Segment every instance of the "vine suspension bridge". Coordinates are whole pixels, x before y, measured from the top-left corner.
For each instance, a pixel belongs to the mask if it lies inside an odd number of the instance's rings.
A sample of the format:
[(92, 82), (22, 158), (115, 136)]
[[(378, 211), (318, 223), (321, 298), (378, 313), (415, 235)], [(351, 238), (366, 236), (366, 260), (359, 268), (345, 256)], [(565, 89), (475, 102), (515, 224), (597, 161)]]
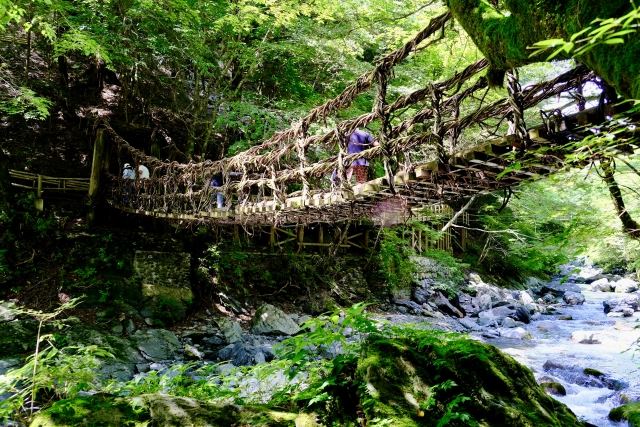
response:
[[(618, 134), (609, 144), (584, 144), (596, 130), (616, 125), (610, 118), (615, 108), (602, 97), (598, 106), (589, 108), (583, 89), (588, 82), (603, 83), (589, 70), (580, 65), (552, 79), (521, 88), (516, 70), (506, 71), (507, 97), (494, 101), (486, 101), (489, 88), (484, 72), (490, 64), (484, 59), (469, 65), (447, 79), (390, 100), (389, 86), (396, 65), (438, 42), (451, 16), (447, 13), (437, 17), (404, 46), (380, 59), (374, 69), (362, 75), (335, 98), (312, 110), (290, 128), (234, 156), (215, 161), (187, 164), (159, 160), (132, 146), (107, 123), (101, 121), (96, 142), (89, 195), (94, 204), (101, 196), (112, 207), (126, 212), (166, 219), (249, 225), (302, 225), (321, 222), (333, 223), (366, 218), (375, 220), (390, 214), (407, 218), (413, 209), (441, 203), (460, 204), (474, 195), (512, 187), (524, 181), (554, 173), (568, 164), (583, 165), (605, 156), (633, 153), (638, 144), (633, 131)], [(384, 177), (353, 185), (347, 179), (347, 167), (358, 159), (377, 160), (384, 165)], [(367, 126), (377, 129), (378, 146), (350, 155), (347, 149), (350, 133)], [(342, 120), (335, 119), (336, 113), (349, 107), (358, 96), (371, 90), (375, 95), (372, 112)], [(145, 165), (152, 171), (149, 179), (132, 181), (120, 178), (119, 172), (126, 162)], [(554, 97), (570, 99), (561, 109), (572, 108), (573, 112), (564, 117), (559, 107), (548, 113), (540, 109), (541, 103)], [(225, 209), (216, 209), (217, 193), (223, 193), (228, 205)], [(220, 187), (210, 186), (214, 176), (223, 176)], [(332, 129), (326, 131), (326, 121), (331, 118), (337, 122)], [(537, 124), (528, 128), (527, 121)], [(480, 142), (477, 135), (486, 136)]]

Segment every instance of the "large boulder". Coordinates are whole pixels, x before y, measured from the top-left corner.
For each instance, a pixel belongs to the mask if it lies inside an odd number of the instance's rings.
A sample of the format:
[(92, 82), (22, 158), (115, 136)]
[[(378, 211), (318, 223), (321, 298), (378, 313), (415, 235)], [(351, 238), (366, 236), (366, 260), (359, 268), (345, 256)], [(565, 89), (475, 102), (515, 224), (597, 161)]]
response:
[(319, 426), (313, 414), (283, 412), (259, 406), (239, 406), (231, 404), (217, 404), (184, 397), (177, 397), (164, 394), (147, 394), (130, 398), (126, 398), (103, 395), (84, 396), (60, 401), (55, 403), (48, 409), (38, 413), (31, 423), (29, 427), (96, 426), (152, 425), (157, 426), (211, 426), (300, 427), (315, 427)]
[(632, 279), (628, 278), (622, 278), (614, 283), (615, 291), (617, 293), (629, 293), (634, 292), (638, 290), (638, 282)]
[(636, 402), (632, 403), (629, 403), (612, 409), (608, 416), (610, 420), (618, 422), (625, 420), (630, 427), (640, 427), (640, 402)]
[[(353, 418), (364, 418), (364, 422), (376, 419), (389, 420), (389, 425), (411, 427), (443, 424), (449, 415), (452, 402), (456, 398), (455, 411), (468, 417), (461, 425), (514, 426), (584, 426), (566, 406), (547, 395), (542, 387), (537, 384), (531, 372), (513, 359), (491, 346), (469, 339), (426, 331), (411, 338), (391, 339), (372, 335), (367, 339), (360, 357), (356, 360), (355, 386), (350, 384), (337, 392), (343, 394), (344, 404), (335, 409), (343, 414), (353, 413)], [(434, 388), (449, 383), (446, 393), (433, 393)], [(362, 408), (363, 414), (359, 415), (355, 407)], [(357, 401), (352, 399), (366, 399), (366, 404)], [(360, 394), (355, 390), (367, 390)]]
[(621, 390), (628, 387), (628, 384), (623, 381), (613, 378), (610, 376), (594, 369), (581, 367), (572, 362), (567, 362), (552, 360), (547, 360), (543, 365), (543, 370), (548, 373), (568, 383), (579, 385), (585, 387), (606, 388), (612, 390)]
[(252, 320), (251, 327), (251, 333), (258, 335), (294, 335), (298, 333), (300, 329), (297, 323), (291, 319), (292, 318), (275, 306), (268, 304), (264, 304), (258, 308)]
[(599, 279), (592, 282), (588, 288), (590, 291), (601, 292), (609, 292), (613, 291), (613, 287), (612, 285), (606, 277), (603, 277)]

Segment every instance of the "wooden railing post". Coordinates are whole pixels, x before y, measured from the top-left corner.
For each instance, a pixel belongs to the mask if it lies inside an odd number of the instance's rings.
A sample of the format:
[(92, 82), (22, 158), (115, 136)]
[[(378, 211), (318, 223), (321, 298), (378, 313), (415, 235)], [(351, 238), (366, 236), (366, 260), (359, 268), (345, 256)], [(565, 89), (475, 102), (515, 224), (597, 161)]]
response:
[(105, 150), (104, 133), (104, 129), (99, 129), (98, 128), (94, 145), (91, 174), (88, 193), (88, 199), (89, 208), (88, 221), (90, 225), (95, 221), (95, 216), (99, 191), (101, 174), (103, 170), (104, 154)]
[(38, 175), (37, 178), (37, 196), (35, 200), (35, 208), (40, 211), (43, 211), (44, 205), (44, 201), (42, 197), (43, 187), (42, 179), (42, 175)]

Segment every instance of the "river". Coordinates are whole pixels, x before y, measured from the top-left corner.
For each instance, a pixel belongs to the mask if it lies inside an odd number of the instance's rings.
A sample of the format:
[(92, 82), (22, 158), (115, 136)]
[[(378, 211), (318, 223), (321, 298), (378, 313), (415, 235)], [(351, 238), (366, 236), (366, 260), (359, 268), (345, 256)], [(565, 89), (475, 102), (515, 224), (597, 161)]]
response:
[[(603, 301), (622, 296), (612, 292), (594, 292), (587, 290), (588, 285), (580, 285), (586, 300), (584, 304), (573, 306), (560, 306), (557, 314), (543, 316), (525, 327), (532, 336), (532, 340), (488, 339), (484, 340), (501, 349), (532, 369), (537, 379), (549, 377), (565, 386), (567, 395), (555, 397), (571, 408), (579, 417), (599, 427), (626, 425), (626, 422), (618, 423), (608, 420), (608, 413), (612, 408), (620, 405), (620, 394), (626, 395), (634, 399), (640, 397), (640, 355), (636, 350), (640, 348), (635, 343), (640, 337), (638, 326), (639, 312), (628, 318), (615, 318), (607, 317), (603, 310)], [(608, 388), (580, 385), (584, 384), (586, 376), (581, 371), (585, 368), (592, 368), (607, 374), (610, 378), (623, 381), (629, 385), (622, 390), (617, 392)], [(573, 334), (591, 337), (595, 343), (583, 344), (571, 339)], [(547, 360), (567, 368), (547, 372), (543, 367)], [(569, 316), (572, 320), (560, 320)]]

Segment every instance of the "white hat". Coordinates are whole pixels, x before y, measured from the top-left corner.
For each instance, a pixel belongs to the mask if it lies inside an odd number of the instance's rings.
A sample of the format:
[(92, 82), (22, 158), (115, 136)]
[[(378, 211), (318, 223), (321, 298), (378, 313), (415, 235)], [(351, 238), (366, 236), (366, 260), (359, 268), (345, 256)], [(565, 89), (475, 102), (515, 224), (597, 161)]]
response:
[(127, 169), (132, 168), (130, 164), (129, 163), (125, 163), (124, 165), (124, 169)]

